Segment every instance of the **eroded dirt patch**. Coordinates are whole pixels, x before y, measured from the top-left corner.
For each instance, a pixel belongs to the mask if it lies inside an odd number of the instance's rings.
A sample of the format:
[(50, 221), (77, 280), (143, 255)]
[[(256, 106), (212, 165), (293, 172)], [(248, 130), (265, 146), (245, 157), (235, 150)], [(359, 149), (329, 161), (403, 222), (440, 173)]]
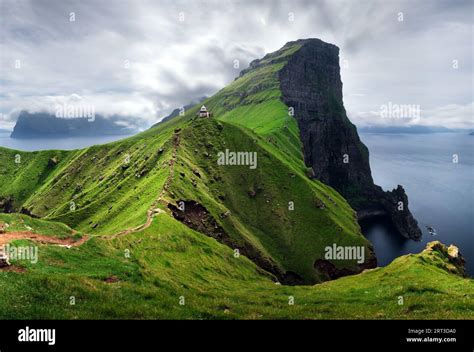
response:
[(21, 239), (32, 240), (40, 243), (49, 244), (53, 244), (67, 246), (79, 246), (87, 240), (87, 237), (85, 236), (78, 240), (77, 241), (72, 238), (62, 239), (57, 238), (33, 233), (30, 231), (23, 231), (19, 232), (11, 232), (0, 234), (0, 247), (12, 241), (17, 240), (23, 240)]
[(270, 259), (263, 257), (259, 251), (249, 244), (244, 242), (238, 242), (230, 237), (204, 206), (193, 200), (177, 200), (178, 207), (170, 203), (168, 204), (168, 208), (172, 211), (173, 217), (187, 226), (194, 230), (214, 238), (234, 250), (238, 249), (240, 253), (250, 259), (261, 268), (270, 273), (276, 276), (281, 283), (291, 285), (302, 284), (303, 280), (298, 274), (290, 272), (285, 272)]

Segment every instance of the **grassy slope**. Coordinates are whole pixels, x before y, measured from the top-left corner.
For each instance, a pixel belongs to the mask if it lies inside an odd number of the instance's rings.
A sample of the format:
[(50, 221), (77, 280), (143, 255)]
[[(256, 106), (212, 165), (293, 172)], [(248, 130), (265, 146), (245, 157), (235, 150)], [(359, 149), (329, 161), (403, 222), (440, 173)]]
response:
[[(18, 210), (28, 198), (39, 188), (46, 179), (52, 175), (72, 158), (75, 152), (60, 151), (48, 150), (50, 151), (28, 152), (18, 151), (0, 147), (0, 196), (7, 197), (12, 197), (14, 200), (14, 205)], [(49, 161), (54, 158), (58, 165), (49, 164)]]
[[(149, 229), (112, 240), (98, 237), (77, 248), (67, 248), (40, 245), (39, 261), (36, 265), (16, 263), (27, 267), (28, 273), (0, 272), (0, 318), (59, 318), (74, 319), (97, 318), (181, 318), (207, 319), (212, 318), (243, 318), (247, 319), (294, 318), (323, 319), (336, 318), (415, 319), (444, 318), (449, 319), (474, 318), (474, 286), (472, 280), (465, 279), (448, 272), (449, 266), (445, 258), (435, 251), (401, 257), (386, 267), (312, 286), (277, 286), (251, 262), (244, 257), (235, 258), (231, 249), (212, 239), (195, 232), (165, 214), (160, 214)], [(398, 305), (398, 296), (404, 296), (404, 305)], [(296, 304), (288, 305), (289, 296), (293, 296)], [(117, 282), (107, 283), (105, 279), (115, 277)], [(76, 304), (70, 305), (70, 296), (75, 296)], [(184, 305), (179, 304), (181, 295), (186, 300)], [(130, 254), (130, 258), (125, 257), (126, 249)]]
[[(354, 213), (342, 197), (329, 187), (307, 178), (296, 121), (288, 113), (287, 107), (281, 102), (276, 74), (296, 46), (267, 60), (267, 64), (247, 73), (206, 101), (210, 109), (225, 126), (221, 135), (214, 120), (189, 122), (198, 107), (190, 109), (185, 116), (175, 118), (144, 133), (121, 141), (73, 152), (68, 157), (68, 163), (57, 167), (60, 171), (45, 179), (34, 195), (24, 200), (24, 206), (36, 215), (63, 222), (74, 228), (86, 233), (106, 235), (144, 223), (147, 210), (158, 196), (169, 173), (168, 163), (172, 153), (171, 137), (175, 128), (183, 128), (183, 141), (178, 150), (178, 160), (172, 189), (176, 196), (201, 202), (221, 224), (237, 243), (249, 243), (265, 256), (277, 263), (283, 271), (295, 271), (308, 282), (317, 282), (325, 278), (313, 269), (314, 260), (323, 257), (325, 246), (335, 243), (342, 245), (368, 245), (355, 220)], [(216, 153), (227, 148), (242, 151), (257, 151), (259, 156), (257, 171), (250, 170), (246, 167), (216, 168)], [(199, 168), (204, 181), (194, 188), (189, 181), (195, 168)], [(233, 215), (224, 221), (218, 217), (228, 209)], [(335, 265), (353, 267), (355, 262), (339, 262)], [(203, 158), (204, 152), (213, 152), (214, 158)], [(124, 169), (124, 157), (130, 156), (129, 166)], [(288, 211), (289, 202), (294, 202), (295, 211)], [(252, 190), (258, 195), (252, 200), (248, 195)], [(225, 193), (226, 201), (219, 200), (217, 196)], [(188, 176), (181, 181), (179, 173), (183, 173)], [(318, 204), (324, 204), (325, 209), (317, 209)], [(156, 153), (161, 147), (165, 151), (161, 154)], [(144, 170), (148, 171), (141, 177), (137, 177)]]
[[(172, 187), (176, 199), (196, 200), (205, 206), (225, 230), (237, 241), (244, 238), (276, 261), (285, 271), (289, 270), (301, 274), (308, 282), (313, 282), (323, 280), (313, 268), (314, 260), (324, 257), (324, 247), (336, 243), (340, 245), (368, 245), (354, 218), (354, 213), (347, 203), (331, 189), (305, 176), (304, 169), (272, 154), (265, 139), (239, 126), (209, 119), (197, 119), (181, 132), (181, 144), (178, 155), (183, 164), (178, 163)], [(226, 149), (233, 151), (248, 151), (257, 153), (258, 167), (253, 171), (247, 166), (217, 166), (217, 153)], [(219, 216), (229, 210), (231, 214), (223, 219)], [(290, 211), (288, 206), (290, 201), (294, 203), (295, 209)], [(321, 209), (316, 206), (324, 202), (325, 208)], [(200, 177), (194, 176), (193, 171), (199, 171)], [(254, 197), (249, 196), (249, 192), (256, 192)]]
[[(266, 65), (249, 72), (205, 102), (217, 119), (222, 120), (222, 133), (216, 121), (189, 121), (198, 108), (190, 109), (184, 117), (178, 117), (134, 137), (121, 141), (71, 152), (52, 151), (22, 154), (23, 166), (9, 164), (16, 151), (1, 149), (0, 195), (13, 195), (19, 208), (23, 204), (35, 213), (52, 220), (59, 220), (87, 233), (107, 234), (144, 223), (146, 211), (156, 198), (169, 174), (168, 163), (172, 154), (171, 137), (176, 126), (183, 129), (173, 185), (174, 196), (200, 200), (233, 237), (247, 240), (287, 269), (297, 270), (310, 280), (318, 279), (310, 269), (314, 256), (328, 240), (344, 244), (365, 243), (346, 201), (329, 187), (306, 178), (296, 121), (288, 115), (286, 106), (280, 102), (276, 74), (296, 46), (266, 60)], [(283, 287), (275, 284), (254, 264), (244, 257), (235, 258), (231, 249), (186, 227), (165, 214), (160, 214), (149, 229), (112, 240), (98, 237), (77, 248), (41, 247), (39, 264), (27, 266), (28, 273), (0, 272), (0, 317), (6, 318), (346, 318), (473, 318), (473, 282), (451, 274), (426, 259), (428, 254), (401, 257), (388, 267), (310, 287)], [(260, 168), (253, 173), (238, 167), (217, 170), (215, 160), (203, 156), (205, 151), (212, 156), (225, 147), (242, 151), (258, 151)], [(189, 181), (195, 168), (202, 174), (195, 187)], [(248, 198), (249, 187), (262, 188), (255, 198)], [(288, 213), (286, 205), (289, 200), (295, 201), (295, 212)], [(325, 203), (326, 209), (312, 207), (317, 198)], [(49, 235), (59, 230), (45, 227), (35, 226)], [(231, 216), (223, 220), (218, 216), (227, 209), (231, 209)], [(60, 160), (57, 166), (47, 166), (51, 156)], [(405, 297), (405, 306), (396, 305), (399, 294)], [(296, 305), (288, 306), (288, 295), (295, 296)], [(115, 283), (105, 283), (112, 275), (120, 280)], [(76, 296), (77, 305), (69, 306), (69, 298)], [(129, 167), (123, 167), (126, 154), (130, 155)], [(184, 307), (177, 303), (183, 294), (186, 300)], [(70, 201), (75, 201), (77, 210), (70, 210)], [(215, 198), (223, 193), (226, 197), (223, 202)], [(124, 257), (125, 250), (131, 250), (131, 258)]]
[(32, 197), (28, 198), (24, 204), (31, 212), (44, 218), (58, 220), (86, 233), (99, 234), (110, 234), (126, 228), (137, 226), (145, 222), (147, 210), (158, 196), (169, 172), (167, 165), (171, 155), (171, 145), (168, 140), (172, 132), (166, 131), (162, 134), (154, 132), (153, 136), (141, 135), (101, 146), (95, 146), (75, 152), (67, 164), (61, 170), (45, 180)]
[(61, 238), (61, 239), (68, 238), (72, 236), (81, 236), (81, 233), (76, 233), (68, 226), (63, 223), (32, 218), (29, 216), (22, 214), (15, 213), (9, 214), (0, 213), (0, 224), (6, 225), (6, 231), (11, 232), (22, 232), (29, 231), (33, 233), (37, 233), (49, 236)]
[[(289, 115), (288, 107), (281, 102), (277, 74), (291, 54), (300, 48), (294, 44), (276, 55), (270, 55), (260, 62), (259, 66), (247, 72), (204, 102), (216, 119), (226, 124), (221, 134), (215, 124), (206, 121), (196, 122), (183, 132), (186, 164), (182, 172), (189, 172), (184, 181), (194, 178), (190, 170), (197, 169), (208, 177), (193, 189), (188, 182), (176, 182), (175, 193), (186, 199), (195, 199), (197, 194), (201, 202), (219, 219), (219, 215), (230, 209), (233, 216), (220, 223), (230, 235), (238, 228), (245, 238), (269, 255), (286, 270), (297, 272), (310, 282), (321, 280), (313, 268), (314, 260), (323, 256), (325, 246), (335, 243), (339, 245), (368, 245), (367, 241), (361, 234), (353, 212), (342, 197), (331, 188), (306, 176), (307, 170), (304, 164), (298, 127), (295, 119)], [(257, 151), (259, 164), (256, 171), (243, 167), (216, 167), (216, 153), (226, 149), (233, 151)], [(256, 199), (249, 199), (248, 191), (257, 191)], [(295, 211), (288, 211), (289, 201), (295, 202)], [(317, 209), (315, 205), (322, 202), (327, 207), (323, 210)], [(203, 149), (211, 154), (211, 158), (203, 157)], [(355, 265), (335, 261), (336, 266)], [(221, 202), (217, 199), (218, 195), (225, 195), (225, 201)], [(238, 126), (234, 128), (226, 123)]]

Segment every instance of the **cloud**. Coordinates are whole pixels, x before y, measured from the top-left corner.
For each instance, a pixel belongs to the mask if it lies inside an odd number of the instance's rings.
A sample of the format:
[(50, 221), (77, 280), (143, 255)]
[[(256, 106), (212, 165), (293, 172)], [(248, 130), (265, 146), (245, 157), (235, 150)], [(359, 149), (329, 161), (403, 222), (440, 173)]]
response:
[(457, 129), (472, 129), (474, 126), (473, 121), (474, 103), (469, 103), (464, 105), (456, 104), (449, 104), (425, 110), (416, 105), (407, 105), (406, 112), (410, 109), (420, 110), (412, 115), (408, 114), (399, 114), (398, 111), (403, 111), (400, 104), (395, 104), (391, 105), (393, 114), (383, 114), (389, 105), (387, 104), (381, 106), (378, 110), (374, 110), (349, 114), (349, 116), (353, 122), (362, 127), (373, 126), (395, 126), (399, 127), (404, 126), (420, 125), (429, 126), (442, 126)]
[[(212, 94), (233, 80), (249, 62), (281, 47), (288, 41), (300, 38), (317, 37), (341, 47), (341, 59), (349, 65), (342, 72), (346, 108), (355, 121), (370, 124), (378, 123), (376, 118), (364, 112), (375, 111), (388, 102), (420, 105), (423, 111), (433, 111), (426, 119), (426, 124), (442, 122), (444, 126), (472, 124), (472, 117), (463, 110), (456, 118), (440, 118), (446, 106), (467, 106), (472, 103), (472, 3), (468, 1), (336, 1), (215, 1), (211, 0), (185, 1), (103, 1), (83, 0), (53, 1), (1, 0), (2, 36), (0, 40), (0, 128), (12, 123), (20, 109), (51, 109), (51, 105), (75, 94), (95, 105), (96, 112), (105, 115), (124, 114), (135, 125), (147, 127), (176, 107), (202, 96)], [(234, 68), (235, 59), (239, 61), (239, 69)], [(457, 60), (459, 67), (453, 68), (453, 60)], [(403, 21), (399, 21), (399, 13), (403, 13)]]

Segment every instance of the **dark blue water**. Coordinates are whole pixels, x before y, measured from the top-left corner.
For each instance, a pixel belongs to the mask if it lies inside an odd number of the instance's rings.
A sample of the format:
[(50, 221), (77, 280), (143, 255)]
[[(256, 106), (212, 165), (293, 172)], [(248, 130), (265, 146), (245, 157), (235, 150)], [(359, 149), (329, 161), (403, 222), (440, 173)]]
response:
[[(379, 223), (372, 224), (363, 230), (367, 238), (374, 244), (379, 266), (384, 266), (400, 255), (420, 252), (428, 241), (438, 240), (448, 245), (453, 244), (459, 247), (467, 262), (467, 269), (472, 277), (474, 270), (474, 243), (473, 239), (474, 229), (474, 194), (473, 190), (474, 170), (474, 136), (462, 133), (440, 133), (438, 134), (361, 134), (361, 138), (370, 150), (370, 160), (374, 181), (387, 191), (399, 184), (403, 185), (409, 197), (409, 207), (417, 220), (423, 232), (423, 238), (421, 242), (403, 239), (385, 224)], [(432, 237), (426, 229), (425, 225), (430, 225), (436, 229), (437, 235)], [(459, 155), (458, 163), (452, 163), (453, 154)]]
[(83, 148), (99, 144), (104, 144), (128, 137), (123, 135), (113, 136), (85, 137), (52, 138), (39, 139), (41, 138), (27, 139), (14, 139), (9, 137), (10, 133), (0, 132), (0, 146), (12, 149), (27, 151), (48, 150), (56, 149), (57, 150), (70, 150)]

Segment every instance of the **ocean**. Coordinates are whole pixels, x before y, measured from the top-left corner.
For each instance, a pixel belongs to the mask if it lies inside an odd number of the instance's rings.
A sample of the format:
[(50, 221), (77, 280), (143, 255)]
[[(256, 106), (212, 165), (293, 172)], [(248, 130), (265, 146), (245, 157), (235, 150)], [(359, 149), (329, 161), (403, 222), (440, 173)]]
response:
[(0, 146), (12, 149), (26, 151), (51, 150), (71, 150), (83, 148), (98, 144), (104, 144), (129, 137), (130, 136), (124, 135), (98, 136), (90, 137), (79, 137), (57, 138), (48, 138), (16, 139), (10, 138), (10, 132), (0, 132)]
[[(404, 186), (408, 196), (410, 209), (416, 218), (423, 233), (423, 238), (421, 242), (403, 239), (384, 223), (373, 223), (363, 228), (364, 235), (373, 243), (379, 266), (385, 266), (397, 257), (409, 253), (416, 253), (422, 251), (428, 241), (438, 240), (448, 245), (453, 244), (459, 247), (461, 253), (466, 260), (467, 271), (472, 276), (474, 272), (474, 194), (473, 190), (474, 170), (474, 136), (461, 133), (407, 134), (377, 134), (363, 133), (359, 136), (369, 149), (372, 174), (375, 182), (385, 190), (392, 190), (398, 183)], [(435, 229), (437, 235), (431, 235), (425, 227), (430, 226)], [(452, 162), (457, 158), (458, 163)]]

